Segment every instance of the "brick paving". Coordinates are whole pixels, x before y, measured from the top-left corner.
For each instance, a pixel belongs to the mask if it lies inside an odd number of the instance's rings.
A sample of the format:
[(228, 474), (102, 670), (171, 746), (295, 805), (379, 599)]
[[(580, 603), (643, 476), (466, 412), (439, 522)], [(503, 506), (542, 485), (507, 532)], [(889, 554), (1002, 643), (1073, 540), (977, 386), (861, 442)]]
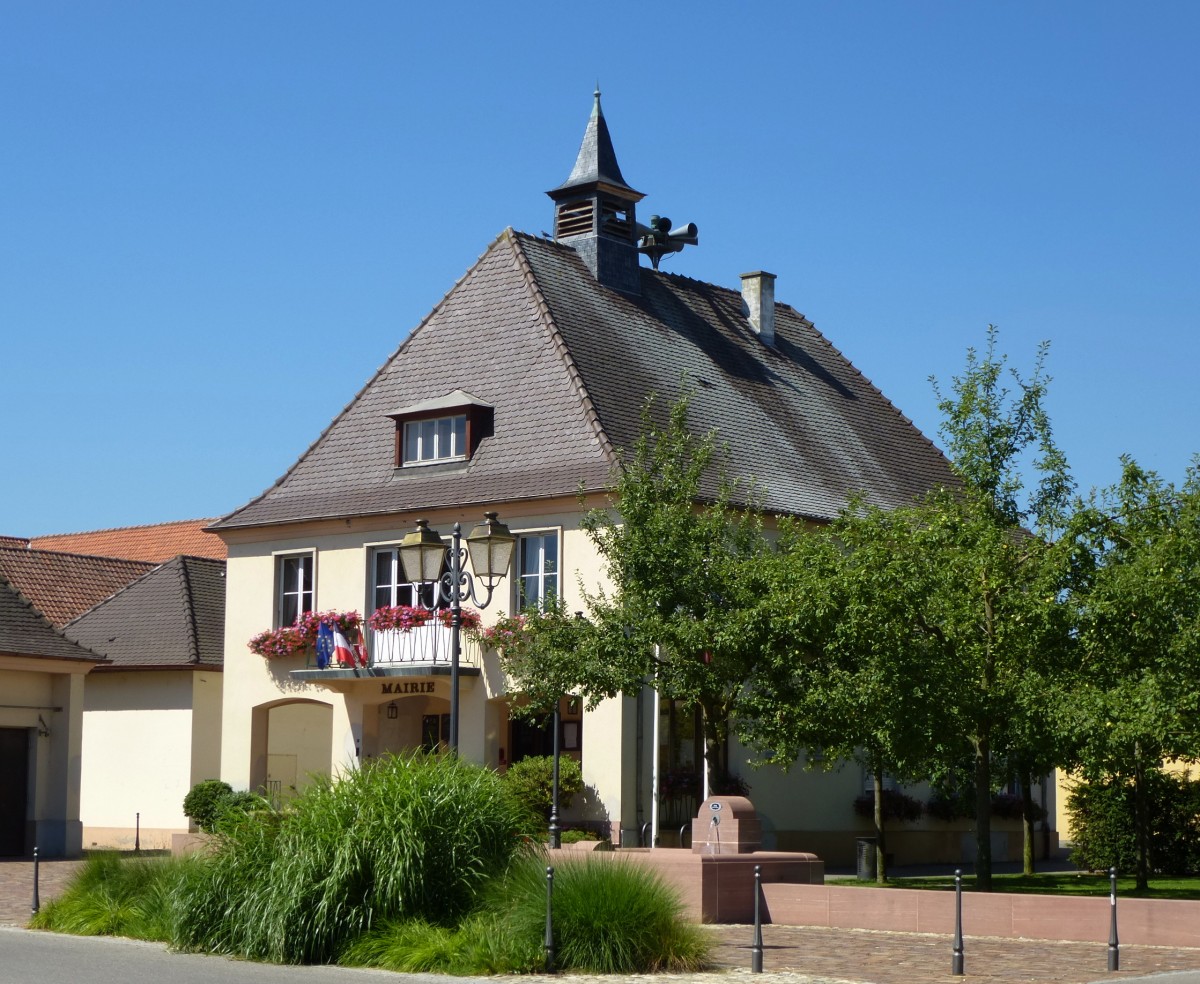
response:
[[(25, 925), (31, 917), (33, 892), (33, 860), (2, 860), (0, 864), (0, 925)], [(79, 860), (62, 861), (39, 861), (38, 881), (40, 902), (44, 904), (63, 891), (83, 862)]]
[[(824, 984), (833, 981), (868, 982), (872, 984), (946, 984), (957, 979), (951, 975), (952, 943), (951, 936), (772, 925), (763, 927), (764, 973), (759, 980), (785, 972), (791, 980)], [(1169, 971), (1200, 970), (1200, 949), (1132, 946), (1120, 947), (1120, 971), (1108, 973), (1106, 944), (967, 937), (964, 942), (964, 979), (977, 982), (1058, 982), (1062, 984), (1087, 984)], [(753, 934), (752, 926), (714, 926), (709, 929), (718, 939), (715, 957), (720, 969), (749, 969)]]
[[(705, 927), (715, 938), (715, 969), (725, 973), (688, 975), (653, 975), (653, 979), (668, 984), (713, 984), (731, 976), (747, 977), (746, 984), (952, 984), (950, 936), (771, 925), (763, 926), (764, 974), (750, 975), (752, 926), (724, 925)], [(1200, 949), (1122, 945), (1120, 952), (1120, 972), (1107, 973), (1107, 949), (1104, 944), (967, 937), (964, 944), (964, 980), (978, 983), (1089, 984), (1170, 971), (1200, 970)], [(24, 926), (31, 915), (33, 861), (0, 861), (0, 924)], [(43, 861), (39, 867), (39, 896), (43, 905), (62, 891), (83, 861)], [(563, 981), (612, 983), (614, 979), (563, 975)]]

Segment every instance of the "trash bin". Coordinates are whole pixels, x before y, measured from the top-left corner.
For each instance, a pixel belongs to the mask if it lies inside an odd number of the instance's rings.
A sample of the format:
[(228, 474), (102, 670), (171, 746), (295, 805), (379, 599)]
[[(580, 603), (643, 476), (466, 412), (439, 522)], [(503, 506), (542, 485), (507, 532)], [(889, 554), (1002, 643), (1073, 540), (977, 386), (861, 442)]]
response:
[(856, 839), (857, 849), (857, 879), (863, 881), (875, 881), (877, 874), (876, 838), (864, 837)]

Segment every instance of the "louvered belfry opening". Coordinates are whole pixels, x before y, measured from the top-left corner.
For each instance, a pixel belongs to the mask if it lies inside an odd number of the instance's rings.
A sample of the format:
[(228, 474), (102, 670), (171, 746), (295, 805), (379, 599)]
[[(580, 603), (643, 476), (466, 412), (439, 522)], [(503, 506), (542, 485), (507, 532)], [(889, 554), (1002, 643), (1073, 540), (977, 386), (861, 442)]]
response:
[(555, 239), (562, 240), (581, 235), (587, 235), (593, 233), (595, 204), (593, 199), (565, 201), (558, 205), (556, 216)]
[(626, 183), (621, 173), (600, 104), (599, 90), (594, 95), (594, 104), (575, 164), (566, 182), (547, 193), (555, 202), (554, 239), (574, 248), (599, 282), (605, 286), (627, 293), (640, 294), (640, 272), (637, 248), (636, 204), (644, 196)]

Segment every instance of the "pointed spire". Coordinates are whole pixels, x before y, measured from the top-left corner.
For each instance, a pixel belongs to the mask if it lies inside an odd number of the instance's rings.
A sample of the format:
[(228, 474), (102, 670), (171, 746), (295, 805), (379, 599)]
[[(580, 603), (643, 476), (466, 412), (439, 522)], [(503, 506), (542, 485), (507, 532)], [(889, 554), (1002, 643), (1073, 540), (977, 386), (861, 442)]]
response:
[(631, 193), (639, 199), (643, 196), (632, 189), (625, 181), (620, 169), (601, 105), (601, 94), (598, 81), (594, 93), (594, 103), (574, 167), (566, 182), (559, 186), (555, 191), (591, 184), (604, 184), (613, 189)]

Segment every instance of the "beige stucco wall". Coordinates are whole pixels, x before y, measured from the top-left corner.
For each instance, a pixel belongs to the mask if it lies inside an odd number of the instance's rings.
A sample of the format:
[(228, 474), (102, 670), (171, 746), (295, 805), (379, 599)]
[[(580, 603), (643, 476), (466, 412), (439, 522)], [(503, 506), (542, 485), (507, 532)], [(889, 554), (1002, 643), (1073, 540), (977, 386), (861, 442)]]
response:
[[(228, 533), (225, 677), (222, 717), (221, 776), (236, 788), (248, 788), (268, 771), (263, 749), (277, 769), (284, 767), (284, 748), (296, 743), (286, 705), (306, 700), (328, 706), (330, 719), (323, 753), (316, 752), (311, 734), (304, 737), (305, 759), (335, 773), (396, 744), (419, 740), (419, 717), (425, 713), (448, 713), (450, 690), (447, 676), (430, 676), (435, 691), (417, 696), (389, 694), (379, 678), (337, 684), (336, 690), (291, 678), (291, 670), (304, 669), (304, 657), (272, 662), (250, 653), (246, 644), (254, 634), (274, 626), (276, 556), (315, 550), (315, 609), (370, 611), (370, 562), (373, 547), (395, 545), (414, 527), (417, 516), (364, 518), (299, 525), (270, 531)], [(579, 528), (579, 509), (573, 499), (564, 499), (553, 508), (530, 504), (498, 505), (501, 517), (516, 534), (557, 530), (561, 535), (560, 592), (568, 608), (585, 608), (578, 585), (597, 585), (601, 565), (585, 533)], [(487, 653), (479, 675), (462, 674), (460, 689), (460, 752), (468, 759), (496, 766), (507, 743), (506, 685), (494, 653)], [(621, 793), (608, 793), (607, 786), (621, 778), (620, 740), (589, 745), (598, 759), (591, 772), (605, 787), (605, 806), (619, 816)], [(584, 724), (585, 735), (624, 734), (625, 701), (610, 701)], [(430, 511), (421, 514), (448, 539), (454, 521), (462, 523), (464, 536), (483, 516), (480, 512)], [(486, 624), (512, 610), (516, 596), (512, 576), (499, 583), (484, 618)], [(394, 699), (409, 722), (403, 726), (386, 718), (383, 708)]]
[(0, 708), (0, 727), (28, 729), (32, 735), (31, 770), (32, 785), (27, 810), (30, 847), (37, 846), (42, 857), (71, 857), (79, 855), (82, 845), (82, 828), (80, 820), (80, 782), (84, 678), (92, 664), (16, 657), (0, 657), (0, 686), (6, 707)]
[(80, 801), (85, 847), (133, 847), (139, 813), (142, 848), (170, 847), (170, 833), (186, 832), (188, 823), (181, 805), (191, 787), (192, 735), (192, 673), (176, 671), (91, 673), (86, 686), (84, 702), (84, 754)]

